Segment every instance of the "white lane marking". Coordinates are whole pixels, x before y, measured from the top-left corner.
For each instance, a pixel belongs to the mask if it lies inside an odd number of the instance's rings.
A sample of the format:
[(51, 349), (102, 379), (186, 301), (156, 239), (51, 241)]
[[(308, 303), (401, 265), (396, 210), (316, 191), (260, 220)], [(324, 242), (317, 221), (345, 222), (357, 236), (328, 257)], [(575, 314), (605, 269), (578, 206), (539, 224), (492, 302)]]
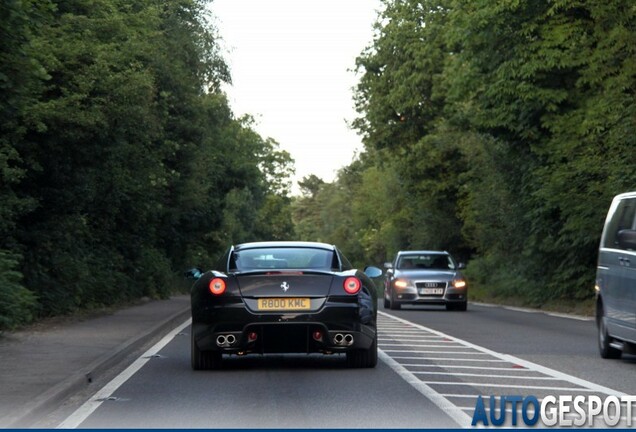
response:
[[(455, 349), (465, 349), (465, 347), (460, 345), (453, 346), (443, 345), (428, 345), (424, 344), (424, 345), (409, 344), (408, 346), (410, 347), (419, 348), (434, 348)], [(387, 343), (383, 343), (382, 345), (386, 347), (389, 346), (394, 346), (403, 347), (406, 345), (402, 343), (393, 344)]]
[[(397, 328), (389, 329), (391, 331), (385, 331), (388, 329), (383, 329), (378, 332), (380, 335), (387, 334), (392, 336), (396, 335), (403, 336), (414, 336), (421, 335), (421, 330), (417, 329), (410, 330), (406, 330)], [(442, 339), (438, 336), (433, 336), (427, 335), (426, 338), (435, 339)]]
[(525, 308), (508, 306), (502, 306), (502, 308), (508, 310), (517, 312), (532, 313), (542, 313), (542, 311)]
[[(489, 354), (472, 351), (442, 351), (436, 350), (432, 351), (412, 350), (386, 350), (385, 348), (384, 352), (410, 352), (414, 354), (459, 354), (482, 355), (487, 355)], [(467, 349), (464, 345), (461, 349)], [(450, 348), (448, 347), (438, 347), (441, 348)], [(404, 345), (401, 346), (404, 347)]]
[[(401, 342), (425, 342), (428, 340), (426, 339), (419, 338), (417, 339), (406, 339), (386, 338), (379, 338), (379, 341), (394, 341), (398, 340)], [(446, 341), (449, 343), (453, 343), (453, 341)], [(443, 342), (438, 340), (434, 342)]]
[(395, 359), (406, 360), (436, 360), (453, 361), (468, 362), (472, 363), (475, 362), (498, 363), (509, 363), (505, 360), (493, 359), (476, 359), (456, 358), (434, 357), (427, 357), (419, 356), (421, 357), (409, 356), (391, 356)]
[(462, 428), (469, 428), (473, 419), (464, 412), (419, 379), (382, 350), (378, 349), (378, 355), (380, 359), (390, 367), (408, 383), (443, 411)]
[(481, 396), (482, 397), (484, 396), (482, 395), (460, 394), (448, 394), (442, 393), (441, 395), (447, 398), (472, 398), (476, 399)]
[[(447, 341), (442, 339), (438, 337), (433, 338), (425, 336), (419, 336), (416, 333), (408, 335), (386, 334), (379, 333), (379, 340), (390, 341), (398, 341), (402, 342), (406, 341), (413, 342), (430, 343), (434, 343), (443, 344), (452, 343), (452, 341)], [(421, 335), (421, 329), (419, 334)]]
[(435, 385), (444, 385), (461, 386), (478, 387), (501, 388), (533, 389), (549, 390), (556, 391), (565, 391), (588, 392), (596, 392), (594, 390), (586, 388), (570, 387), (537, 386), (522, 385), (514, 384), (498, 384), (484, 383), (462, 382), (436, 381), (421, 381), (426, 384)]
[(559, 313), (550, 313), (546, 312), (546, 315), (552, 316), (554, 317), (565, 318), (583, 321), (594, 321), (595, 319), (594, 317), (590, 317), (584, 316), (574, 315)]
[[(441, 395), (447, 398), (453, 398), (458, 399), (456, 398), (476, 399), (480, 397), (484, 398), (484, 396), (480, 394), (481, 395), (463, 394), (452, 394), (442, 393)], [(475, 407), (473, 406), (468, 408), (466, 407), (460, 407), (460, 409), (473, 411)], [(486, 410), (490, 409), (489, 405), (485, 400), (484, 406)], [(543, 400), (543, 398), (539, 397), (537, 397), (537, 399), (540, 404)], [(586, 404), (582, 404), (583, 407)]]
[[(551, 381), (558, 380), (558, 378), (551, 377), (531, 376), (507, 375), (485, 374), (459, 373), (453, 372), (451, 376), (481, 377), (486, 378), (509, 378), (521, 380), (525, 379), (530, 380), (540, 380)], [(416, 375), (442, 375), (447, 376), (450, 374), (447, 372), (440, 372), (418, 371), (410, 371)]]
[(190, 318), (170, 332), (122, 372), (113, 379), (105, 386), (97, 392), (86, 402), (55, 428), (58, 429), (75, 429), (84, 421), (108, 398), (122, 385), (139, 370), (157, 353), (171, 341), (179, 333), (190, 324), (191, 320)]
[(408, 364), (402, 363), (403, 366), (408, 367), (436, 368), (447, 369), (451, 368), (458, 369), (464, 369), (487, 370), (495, 370), (513, 372), (531, 372), (524, 368), (504, 367), (473, 366), (453, 365), (431, 364)]
[[(620, 397), (628, 394), (566, 374), (514, 356), (500, 353), (491, 350), (454, 337), (432, 329), (416, 324), (395, 316), (379, 311), (378, 313), (382, 316), (412, 326), (416, 326), (422, 330), (457, 342), (465, 346), (488, 354), (505, 362), (509, 362), (546, 375), (551, 376), (592, 391)], [(582, 389), (576, 388), (569, 390), (581, 391)], [(468, 360), (472, 362), (478, 360)]]
[(474, 305), (483, 307), (492, 308), (500, 308), (509, 310), (514, 311), (528, 313), (542, 313), (546, 315), (562, 318), (572, 319), (576, 320), (585, 321), (593, 321), (596, 319), (592, 316), (588, 316), (545, 311), (528, 308), (517, 307), (484, 303), (473, 302)]
[(415, 328), (415, 327), (408, 325), (401, 325), (393, 324), (389, 322), (386, 326), (383, 326), (383, 328), (387, 328), (390, 329), (394, 328), (403, 329), (410, 329)]
[(483, 353), (477, 353), (470, 351), (441, 351), (435, 350), (431, 351), (421, 350), (402, 350), (388, 349), (384, 349), (385, 352), (398, 353), (403, 353), (426, 354), (455, 354), (478, 355), (487, 355)]

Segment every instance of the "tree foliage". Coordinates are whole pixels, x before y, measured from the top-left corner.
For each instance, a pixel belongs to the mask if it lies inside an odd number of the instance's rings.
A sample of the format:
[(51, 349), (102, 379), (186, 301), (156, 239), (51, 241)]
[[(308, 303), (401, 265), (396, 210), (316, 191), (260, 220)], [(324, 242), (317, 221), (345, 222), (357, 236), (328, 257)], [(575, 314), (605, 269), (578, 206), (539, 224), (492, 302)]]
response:
[(613, 195), (636, 188), (636, 9), (627, 0), (513, 0), (386, 0), (375, 26), (375, 37), (354, 63), (360, 78), (353, 101), (359, 116), (351, 122), (363, 140), (365, 151), (330, 183), (312, 175), (300, 181), (301, 196), (290, 197), (293, 159), (274, 139), (260, 137), (250, 116), (235, 119), (220, 85), (231, 80), (203, 0), (125, 0), (6, 1), (0, 8), (0, 330), (23, 324), (34, 318), (125, 301), (144, 296), (167, 297), (176, 285), (175, 276), (186, 266), (210, 264), (231, 242), (295, 239), (336, 243), (357, 265), (380, 264), (401, 249), (447, 249), (467, 264), (471, 282), (486, 288), (494, 296), (514, 296), (536, 306), (553, 298), (582, 299), (591, 296), (598, 242), (605, 212)]
[(197, 0), (159, 2), (152, 0), (76, 0), (67, 2), (4, 1), (0, 26), (2, 41), (0, 80), (2, 122), (0, 126), (0, 249), (7, 251), (0, 258), (2, 328), (10, 328), (33, 317), (67, 313), (77, 309), (109, 305), (145, 296), (162, 298), (175, 291), (177, 275), (187, 266), (208, 265), (233, 241), (276, 238), (291, 231), (289, 186), (285, 179), (293, 170), (293, 159), (272, 140), (259, 137), (250, 121), (234, 118), (220, 84), (230, 81), (229, 71), (218, 51), (216, 30), (211, 26), (205, 2)]
[[(462, 259), (470, 259), (468, 271), (473, 283), (486, 288), (492, 296), (516, 297), (536, 306), (555, 298), (577, 301), (592, 296), (597, 248), (604, 217), (613, 195), (636, 188), (636, 141), (636, 54), (636, 9), (626, 0), (499, 1), (495, 0), (385, 0), (371, 45), (360, 54), (355, 65), (361, 75), (354, 99), (359, 116), (353, 123), (364, 141), (366, 153), (341, 173), (334, 184), (322, 184), (317, 193), (298, 201), (295, 213), (298, 226), (308, 226), (317, 237), (335, 239), (338, 220), (346, 224), (360, 259), (369, 262), (389, 258), (397, 249), (416, 248), (447, 249)], [(329, 229), (318, 215), (323, 208), (332, 208)], [(343, 212), (329, 203), (348, 202)], [(345, 174), (354, 167), (356, 183)]]

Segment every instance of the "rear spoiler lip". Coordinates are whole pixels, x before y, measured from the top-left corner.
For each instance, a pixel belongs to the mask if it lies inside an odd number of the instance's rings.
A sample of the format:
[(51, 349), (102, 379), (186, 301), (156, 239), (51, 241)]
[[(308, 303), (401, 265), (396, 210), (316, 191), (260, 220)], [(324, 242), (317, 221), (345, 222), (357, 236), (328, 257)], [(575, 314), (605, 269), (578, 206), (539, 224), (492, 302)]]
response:
[(255, 275), (306, 275), (327, 275), (334, 276), (339, 274), (340, 272), (332, 270), (303, 269), (260, 269), (258, 270), (249, 270), (243, 271), (229, 272), (228, 275), (236, 276), (240, 276), (244, 275), (248, 276)]

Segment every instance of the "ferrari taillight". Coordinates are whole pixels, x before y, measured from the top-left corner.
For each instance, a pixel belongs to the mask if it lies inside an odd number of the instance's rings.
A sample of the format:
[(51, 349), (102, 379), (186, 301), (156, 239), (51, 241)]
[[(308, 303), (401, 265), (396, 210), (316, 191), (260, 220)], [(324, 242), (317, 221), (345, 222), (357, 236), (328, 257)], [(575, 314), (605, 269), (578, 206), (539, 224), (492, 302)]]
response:
[(361, 287), (361, 283), (359, 279), (355, 277), (348, 277), (344, 282), (344, 287), (345, 291), (349, 294), (354, 294), (358, 293)]
[(212, 294), (216, 295), (220, 295), (224, 293), (226, 289), (226, 284), (224, 280), (220, 278), (215, 278), (210, 281), (209, 285), (209, 289)]

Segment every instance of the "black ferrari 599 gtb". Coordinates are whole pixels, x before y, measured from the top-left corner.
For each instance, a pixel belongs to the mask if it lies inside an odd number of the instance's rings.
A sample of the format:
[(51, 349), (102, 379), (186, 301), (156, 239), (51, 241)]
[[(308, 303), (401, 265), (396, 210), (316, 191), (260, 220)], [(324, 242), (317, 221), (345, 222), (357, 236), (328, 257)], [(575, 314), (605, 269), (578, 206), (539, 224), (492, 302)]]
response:
[(219, 369), (224, 354), (275, 353), (345, 353), (348, 366), (356, 368), (376, 367), (377, 360), (377, 293), (371, 278), (380, 276), (383, 272), (377, 267), (368, 267), (363, 271), (354, 268), (335, 245), (309, 242), (261, 242), (243, 244), (230, 247), (213, 270), (203, 272), (196, 268), (189, 271), (188, 275), (196, 279), (191, 292), (192, 327), (191, 336), (191, 357), (193, 369)]

